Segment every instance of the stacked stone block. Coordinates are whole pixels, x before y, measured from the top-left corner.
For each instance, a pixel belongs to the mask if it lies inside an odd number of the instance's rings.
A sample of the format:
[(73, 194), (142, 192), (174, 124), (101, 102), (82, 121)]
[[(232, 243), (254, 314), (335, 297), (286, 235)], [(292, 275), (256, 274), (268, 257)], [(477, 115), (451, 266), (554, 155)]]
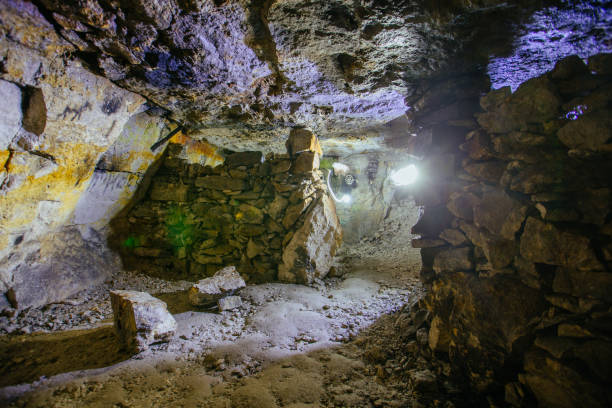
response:
[[(277, 280), (279, 265), (283, 265), (281, 280), (308, 283), (316, 278), (325, 276), (331, 267), (331, 260), (340, 241), (341, 231), (333, 206), (318, 168), (320, 149), (316, 136), (306, 129), (293, 129), (287, 144), (290, 154), (262, 156), (261, 152), (250, 151), (228, 153), (223, 165), (213, 168), (196, 164), (189, 164), (181, 155), (183, 145), (171, 143), (159, 169), (153, 178), (144, 199), (138, 203), (123, 217), (114, 221), (116, 243), (122, 252), (124, 267), (167, 278), (198, 279), (211, 275), (222, 267), (234, 265), (249, 282), (265, 282)], [(312, 234), (328, 236), (327, 255), (325, 259), (306, 248)], [(325, 212), (323, 223), (313, 223), (312, 218), (330, 208), (334, 211)]]
[[(549, 73), (525, 82), (512, 94), (508, 88), (492, 91), (480, 99), (482, 112), (475, 115), (477, 122), (463, 138), (446, 131), (437, 141), (436, 124), (426, 127), (432, 135), (431, 147), (425, 153), (424, 165), (432, 171), (429, 185), (417, 193), (425, 207), (424, 215), (413, 231), (423, 236), (413, 244), (422, 248), (422, 277), (430, 290), (422, 305), (431, 312), (428, 355), (450, 360), (452, 366), (474, 390), (491, 395), (494, 400), (515, 406), (529, 406), (537, 403), (543, 406), (610, 406), (612, 399), (610, 384), (612, 361), (612, 160), (612, 60), (608, 54), (591, 57), (587, 67), (578, 56), (564, 59)], [(455, 117), (445, 123), (469, 124), (472, 119)]]

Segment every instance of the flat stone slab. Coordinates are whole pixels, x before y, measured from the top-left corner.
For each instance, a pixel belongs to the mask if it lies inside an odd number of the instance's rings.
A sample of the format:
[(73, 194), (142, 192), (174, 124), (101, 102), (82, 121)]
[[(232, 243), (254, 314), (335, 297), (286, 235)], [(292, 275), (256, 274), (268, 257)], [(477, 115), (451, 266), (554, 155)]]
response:
[(243, 305), (242, 304), (242, 299), (238, 296), (229, 296), (219, 299), (218, 304), (219, 310), (222, 311), (232, 310), (238, 308)]
[(215, 273), (212, 277), (200, 280), (189, 289), (189, 299), (191, 304), (197, 306), (205, 306), (214, 305), (220, 299), (247, 285), (234, 266), (228, 266)]
[(177, 324), (173, 316), (168, 312), (166, 303), (145, 292), (117, 290), (110, 292), (111, 301), (114, 318), (114, 326), (117, 334), (126, 349), (133, 352), (141, 352), (147, 350), (151, 344), (170, 341), (176, 332)]

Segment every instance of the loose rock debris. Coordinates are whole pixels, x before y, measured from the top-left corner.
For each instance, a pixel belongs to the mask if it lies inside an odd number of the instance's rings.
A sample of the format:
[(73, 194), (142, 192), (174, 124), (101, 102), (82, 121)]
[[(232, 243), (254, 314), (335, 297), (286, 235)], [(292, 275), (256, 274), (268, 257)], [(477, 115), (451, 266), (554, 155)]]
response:
[[(141, 289), (154, 282), (168, 293), (152, 293), (167, 303), (177, 322), (176, 335), (167, 343), (149, 345), (148, 349), (136, 355), (122, 354), (108, 324), (94, 319), (93, 329), (78, 331), (51, 331), (30, 335), (16, 334), (2, 337), (0, 344), (1, 359), (8, 362), (1, 370), (2, 386), (0, 399), (9, 406), (26, 407), (128, 406), (133, 407), (167, 406), (222, 407), (399, 407), (415, 405), (433, 392), (449, 393), (440, 385), (439, 373), (416, 352), (419, 327), (427, 318), (411, 307), (423, 293), (418, 278), (418, 251), (408, 247), (409, 232), (393, 224), (393, 216), (382, 228), (395, 234), (380, 233), (375, 240), (352, 245), (351, 253), (359, 252), (359, 246), (380, 246), (382, 259), (373, 259), (374, 254), (362, 251), (363, 257), (351, 255), (339, 267), (345, 276), (315, 282), (312, 286), (275, 283), (248, 286), (223, 301), (241, 303), (235, 308), (213, 312), (189, 305), (188, 283), (164, 283), (134, 274), (128, 286)], [(52, 339), (56, 353), (55, 359), (38, 362), (36, 357)], [(32, 354), (15, 360), (7, 354), (27, 342)], [(110, 308), (99, 294), (95, 303), (106, 322), (110, 320)], [(77, 365), (65, 358), (73, 350), (83, 350), (82, 365)], [(96, 299), (94, 291), (81, 297)], [(100, 352), (113, 359), (101, 360)], [(69, 305), (77, 309), (84, 304)]]

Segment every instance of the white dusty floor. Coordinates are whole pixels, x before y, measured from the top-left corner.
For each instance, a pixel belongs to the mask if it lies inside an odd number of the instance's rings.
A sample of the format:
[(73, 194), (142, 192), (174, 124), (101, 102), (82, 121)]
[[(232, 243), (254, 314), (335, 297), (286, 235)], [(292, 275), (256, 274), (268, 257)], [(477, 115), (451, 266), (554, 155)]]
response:
[[(410, 228), (416, 221), (414, 208), (401, 207), (391, 213), (378, 234), (357, 244), (345, 246), (340, 258), (345, 276), (319, 282), (311, 287), (277, 283), (249, 286), (239, 293), (244, 303), (240, 309), (220, 313), (193, 309), (188, 305), (185, 290), (189, 282), (175, 283), (124, 273), (102, 287), (93, 289), (61, 304), (26, 312), (0, 322), (0, 326), (14, 334), (0, 337), (0, 357), (4, 367), (0, 373), (0, 401), (14, 406), (67, 407), (93, 406), (144, 407), (151, 406), (238, 407), (403, 406), (408, 397), (399, 384), (397, 389), (381, 380), (392, 367), (382, 361), (377, 366), (364, 363), (364, 350), (372, 350), (372, 338), (384, 342), (375, 329), (362, 331), (383, 316), (395, 312), (419, 298), (422, 290), (418, 281), (420, 262), (419, 252), (410, 246)], [(123, 288), (149, 291), (166, 301), (178, 324), (177, 334), (169, 344), (155, 345), (148, 351), (135, 356), (122, 355), (113, 337), (107, 292), (108, 288)]]

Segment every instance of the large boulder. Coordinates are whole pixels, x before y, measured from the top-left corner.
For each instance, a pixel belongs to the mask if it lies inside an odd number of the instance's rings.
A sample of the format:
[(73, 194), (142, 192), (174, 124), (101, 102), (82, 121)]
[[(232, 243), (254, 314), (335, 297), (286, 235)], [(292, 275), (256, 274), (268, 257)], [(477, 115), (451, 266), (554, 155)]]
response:
[(116, 333), (126, 349), (133, 352), (141, 352), (147, 350), (150, 344), (170, 341), (176, 332), (177, 324), (172, 315), (168, 312), (166, 303), (144, 292), (118, 290), (110, 292)]
[(213, 276), (199, 281), (190, 288), (188, 293), (190, 303), (196, 306), (211, 306), (218, 302), (218, 300), (246, 286), (247, 285), (234, 266), (228, 266), (216, 272)]
[(334, 203), (329, 196), (323, 194), (307, 213), (303, 226), (297, 230), (283, 251), (282, 262), (279, 266), (279, 280), (287, 282), (312, 283), (315, 278), (322, 278), (327, 275), (333, 265), (333, 257), (342, 240), (342, 230), (336, 212)]

